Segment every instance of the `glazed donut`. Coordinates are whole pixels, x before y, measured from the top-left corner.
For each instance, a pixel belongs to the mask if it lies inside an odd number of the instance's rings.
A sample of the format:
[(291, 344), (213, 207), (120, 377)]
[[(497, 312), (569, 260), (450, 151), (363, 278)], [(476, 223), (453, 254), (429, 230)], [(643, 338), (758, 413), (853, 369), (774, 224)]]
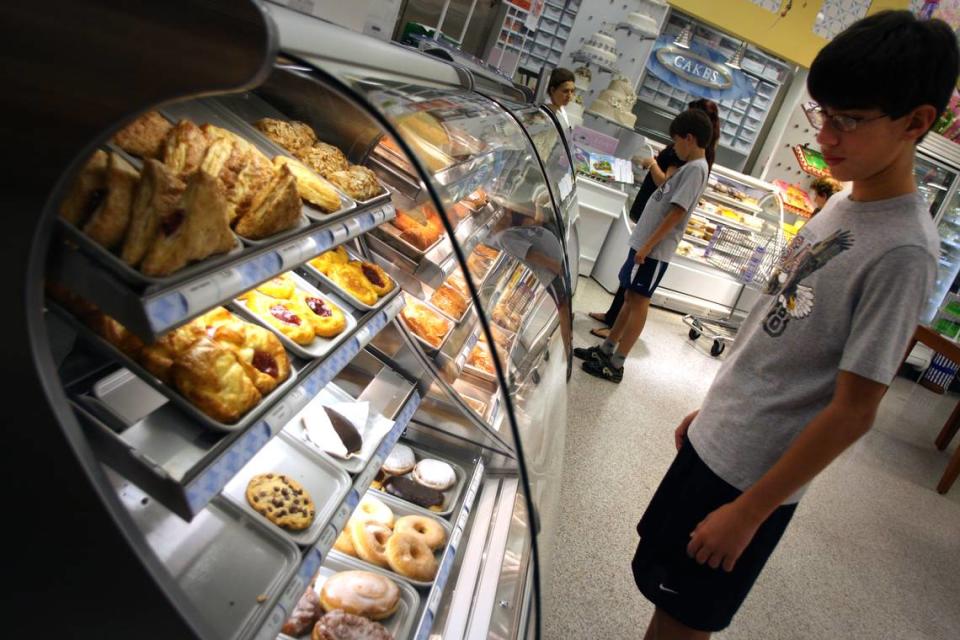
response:
[(351, 535), (348, 527), (345, 527), (338, 536), (334, 545), (334, 549), (340, 552), (353, 557), (357, 557), (357, 553), (353, 544)]
[(424, 486), (441, 491), (445, 491), (451, 487), (456, 483), (456, 474), (453, 468), (445, 462), (434, 459), (423, 459), (417, 463), (413, 471), (413, 479)]
[(371, 521), (386, 527), (392, 528), (395, 520), (394, 512), (388, 506), (378, 499), (369, 495), (363, 498), (360, 502), (351, 518), (353, 520)]
[(395, 523), (394, 532), (396, 534), (408, 533), (420, 537), (423, 541), (432, 551), (442, 547), (446, 541), (446, 531), (435, 519), (423, 516), (411, 515), (399, 518)]
[(367, 562), (385, 568), (390, 566), (385, 552), (386, 544), (392, 536), (391, 529), (375, 522), (353, 519), (348, 524), (352, 543), (358, 557)]
[(388, 577), (367, 571), (351, 570), (336, 573), (325, 580), (320, 593), (320, 603), (325, 611), (341, 610), (354, 615), (358, 615), (374, 620), (382, 620), (392, 615), (397, 609), (400, 598), (399, 587)]
[(438, 568), (438, 564), (433, 552), (422, 539), (421, 536), (410, 533), (395, 533), (387, 540), (386, 549), (387, 560), (391, 569), (401, 575), (414, 580), (428, 582), (434, 579)]

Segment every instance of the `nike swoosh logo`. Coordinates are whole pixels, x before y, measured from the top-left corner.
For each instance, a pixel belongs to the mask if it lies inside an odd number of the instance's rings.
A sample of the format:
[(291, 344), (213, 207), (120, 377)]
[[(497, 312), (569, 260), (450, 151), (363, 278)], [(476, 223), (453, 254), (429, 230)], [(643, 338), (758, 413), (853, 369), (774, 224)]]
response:
[(664, 586), (661, 582), (659, 585), (660, 590), (667, 592), (672, 594), (679, 595), (679, 592)]

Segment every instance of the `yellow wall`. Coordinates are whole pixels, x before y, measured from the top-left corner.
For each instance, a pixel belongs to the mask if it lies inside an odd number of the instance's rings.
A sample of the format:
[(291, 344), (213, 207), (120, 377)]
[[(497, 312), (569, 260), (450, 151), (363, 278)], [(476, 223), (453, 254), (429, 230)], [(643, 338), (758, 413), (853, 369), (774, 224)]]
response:
[[(668, 0), (671, 6), (771, 53), (805, 67), (809, 66), (816, 54), (828, 41), (814, 34), (813, 27), (823, 0), (808, 0), (805, 8), (803, 0), (794, 0), (792, 10), (783, 18), (758, 6), (749, 0)], [(903, 9), (908, 7), (910, 0), (874, 0), (868, 13), (886, 9)]]

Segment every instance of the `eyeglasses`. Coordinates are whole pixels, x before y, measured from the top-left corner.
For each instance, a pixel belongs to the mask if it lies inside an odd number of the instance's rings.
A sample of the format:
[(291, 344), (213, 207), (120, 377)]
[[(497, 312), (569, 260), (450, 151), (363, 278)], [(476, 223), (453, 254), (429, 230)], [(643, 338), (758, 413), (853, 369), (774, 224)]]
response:
[(813, 127), (818, 130), (822, 129), (824, 125), (828, 123), (834, 129), (841, 132), (848, 133), (853, 131), (862, 124), (883, 118), (888, 117), (888, 114), (882, 114), (877, 116), (867, 117), (861, 117), (844, 114), (828, 114), (821, 106), (814, 103), (808, 103), (802, 106), (808, 120)]

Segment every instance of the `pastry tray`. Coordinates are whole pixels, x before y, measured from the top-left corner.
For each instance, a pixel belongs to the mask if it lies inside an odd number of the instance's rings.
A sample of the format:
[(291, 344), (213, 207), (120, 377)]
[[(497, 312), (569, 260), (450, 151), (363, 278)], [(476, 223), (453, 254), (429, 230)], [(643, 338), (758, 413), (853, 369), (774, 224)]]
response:
[[(255, 128), (245, 122), (226, 109), (208, 100), (193, 100), (187, 102), (171, 103), (159, 109), (160, 113), (173, 122), (188, 118), (198, 125), (209, 123), (227, 130), (248, 141), (262, 152), (272, 162), (274, 157), (278, 155), (289, 157), (294, 156), (274, 143)], [(340, 198), (341, 206), (337, 211), (326, 213), (307, 202), (303, 202), (303, 211), (308, 218), (322, 222), (329, 222), (345, 215), (357, 207), (355, 202), (330, 183), (330, 185)], [(321, 176), (316, 177), (328, 183)]]
[[(318, 280), (331, 289), (335, 291), (346, 301), (355, 308), (366, 311), (378, 310), (384, 307), (400, 290), (400, 286), (392, 276), (390, 277), (394, 284), (394, 288), (385, 295), (378, 298), (377, 302), (373, 305), (368, 305), (356, 299), (353, 295), (346, 291), (324, 274), (318, 270), (308, 261), (301, 266), (301, 270), (308, 275)], [(355, 256), (353, 252), (346, 250), (351, 260), (366, 261)]]
[[(307, 450), (299, 443), (281, 434), (268, 442), (229, 482), (223, 490), (222, 495), (238, 506), (252, 518), (274, 528), (284, 536), (301, 546), (308, 547), (315, 543), (337, 507), (350, 490), (352, 483), (346, 472), (325, 456)], [(245, 494), (248, 483), (253, 476), (267, 473), (285, 474), (301, 484), (314, 501), (316, 514), (309, 527), (300, 531), (289, 530), (275, 525), (248, 504)]]
[[(219, 639), (242, 640), (252, 639), (299, 566), (300, 554), (296, 546), (259, 521), (252, 521), (232, 504), (217, 499), (187, 523), (109, 469), (106, 473), (117, 489), (119, 498), (151, 548), (188, 599), (198, 605), (199, 614)], [(238, 550), (242, 550), (242, 562), (238, 557)]]
[(46, 304), (69, 324), (72, 329), (98, 352), (102, 355), (120, 363), (124, 367), (135, 374), (179, 408), (202, 424), (217, 430), (230, 432), (245, 430), (264, 414), (274, 401), (283, 396), (296, 382), (297, 372), (291, 360), (290, 376), (252, 408), (235, 423), (229, 424), (218, 421), (205, 414), (173, 388), (167, 385), (134, 360), (97, 334), (56, 303), (48, 300)]
[(437, 240), (425, 248), (421, 249), (405, 240), (402, 236), (402, 231), (390, 222), (386, 222), (371, 230), (371, 234), (375, 236), (407, 257), (418, 262), (434, 249), (442, 242), (446, 241), (448, 236), (445, 229), (440, 235)]
[(315, 403), (319, 406), (326, 406), (338, 402), (360, 402), (332, 383), (326, 386), (314, 399), (286, 424), (284, 431), (291, 439), (295, 439), (305, 447), (321, 455), (329, 456), (334, 462), (353, 475), (363, 470), (394, 423), (379, 414), (372, 403), (368, 401), (370, 410), (367, 422), (363, 429), (363, 435), (374, 436), (369, 438), (363, 438), (363, 445), (360, 453), (343, 459), (328, 453), (308, 439), (300, 419)]
[[(396, 612), (386, 619), (379, 621), (390, 633), (397, 640), (405, 640), (409, 638), (415, 624), (421, 601), (419, 594), (409, 583), (403, 580), (397, 580), (392, 572), (373, 567), (354, 558), (342, 554), (332, 555), (326, 559), (308, 588), (314, 588), (319, 598), (320, 590), (324, 581), (338, 572), (354, 570), (362, 570), (388, 577), (396, 583), (400, 591), (400, 600)], [(310, 633), (296, 638), (282, 633), (277, 637), (281, 640), (309, 640)]]
[[(250, 92), (244, 94), (225, 95), (214, 98), (204, 100), (211, 108), (225, 113), (245, 126), (244, 134), (251, 138), (256, 137), (258, 143), (263, 142), (266, 146), (274, 151), (274, 155), (282, 154), (290, 157), (291, 153), (260, 132), (253, 124), (257, 120), (267, 117), (285, 121), (294, 120), (279, 111), (258, 95)], [(381, 182), (382, 192), (373, 198), (362, 200), (354, 200), (358, 204), (364, 206), (389, 199), (389, 192)], [(318, 174), (314, 172), (317, 177), (334, 187), (343, 199), (352, 199), (350, 196)], [(321, 214), (328, 217), (322, 219), (327, 220), (331, 214)]]
[(259, 247), (270, 244), (296, 234), (310, 226), (311, 222), (309, 218), (301, 211), (297, 224), (289, 229), (284, 230), (262, 239), (252, 239), (235, 232), (233, 233), (247, 245), (254, 247)]
[[(445, 545), (434, 552), (437, 560), (439, 571), (439, 563), (450, 540), (453, 527), (449, 521), (433, 513), (401, 500), (398, 500), (387, 494), (375, 491), (366, 494), (377, 498), (387, 505), (398, 518), (409, 515), (429, 517), (441, 524), (447, 534), (447, 539)], [(390, 577), (399, 581), (403, 581), (422, 589), (430, 589), (433, 584), (434, 580), (426, 581), (418, 581), (401, 575), (388, 569), (383, 569)], [(335, 558), (339, 560), (351, 560), (364, 569), (377, 567), (360, 559), (342, 553), (332, 548), (328, 558)]]
[[(452, 487), (444, 491), (444, 503), (438, 511), (426, 509), (379, 489), (370, 489), (378, 496), (382, 495), (392, 500), (436, 516), (449, 517), (457, 503), (467, 480), (467, 475), (462, 466), (435, 452), (402, 439), (398, 444), (403, 444), (413, 450), (417, 462), (423, 459), (429, 458), (439, 460), (448, 464), (453, 468), (456, 476), (456, 482)], [(402, 475), (412, 479), (412, 471)]]
[[(447, 313), (430, 301), (431, 297), (443, 284), (435, 288), (421, 282), (421, 292), (423, 296), (423, 300), (425, 300), (444, 317), (456, 324), (458, 324), (468, 317), (474, 304), (472, 296), (467, 295), (467, 304), (462, 315), (458, 319)], [(461, 294), (456, 288), (450, 286), (456, 293)]]
[(188, 280), (199, 273), (208, 271), (220, 264), (233, 260), (245, 248), (240, 238), (234, 232), (235, 246), (227, 252), (210, 256), (204, 259), (191, 263), (169, 275), (160, 277), (146, 275), (127, 264), (118, 256), (98, 244), (74, 225), (58, 217), (57, 222), (65, 240), (73, 243), (82, 251), (104, 265), (109, 271), (123, 281), (134, 285), (153, 286), (167, 286)]
[(451, 325), (439, 345), (435, 346), (428, 342), (420, 336), (408, 326), (402, 314), (403, 310), (398, 313), (397, 318), (402, 324), (404, 328), (422, 347), (427, 354), (434, 356), (443, 351), (444, 347), (451, 336), (453, 334), (458, 323), (450, 319), (438, 309), (428, 302), (417, 299), (415, 299), (417, 303), (421, 304), (436, 313)]
[(290, 272), (296, 288), (309, 294), (323, 299), (341, 309), (344, 315), (346, 323), (344, 328), (338, 335), (331, 338), (316, 337), (309, 345), (300, 345), (288, 337), (281, 331), (247, 307), (242, 300), (236, 298), (230, 306), (231, 310), (248, 320), (266, 328), (276, 335), (287, 350), (302, 358), (309, 359), (322, 358), (354, 332), (358, 322), (351, 312), (351, 308), (338, 299), (323, 293), (296, 274)]

